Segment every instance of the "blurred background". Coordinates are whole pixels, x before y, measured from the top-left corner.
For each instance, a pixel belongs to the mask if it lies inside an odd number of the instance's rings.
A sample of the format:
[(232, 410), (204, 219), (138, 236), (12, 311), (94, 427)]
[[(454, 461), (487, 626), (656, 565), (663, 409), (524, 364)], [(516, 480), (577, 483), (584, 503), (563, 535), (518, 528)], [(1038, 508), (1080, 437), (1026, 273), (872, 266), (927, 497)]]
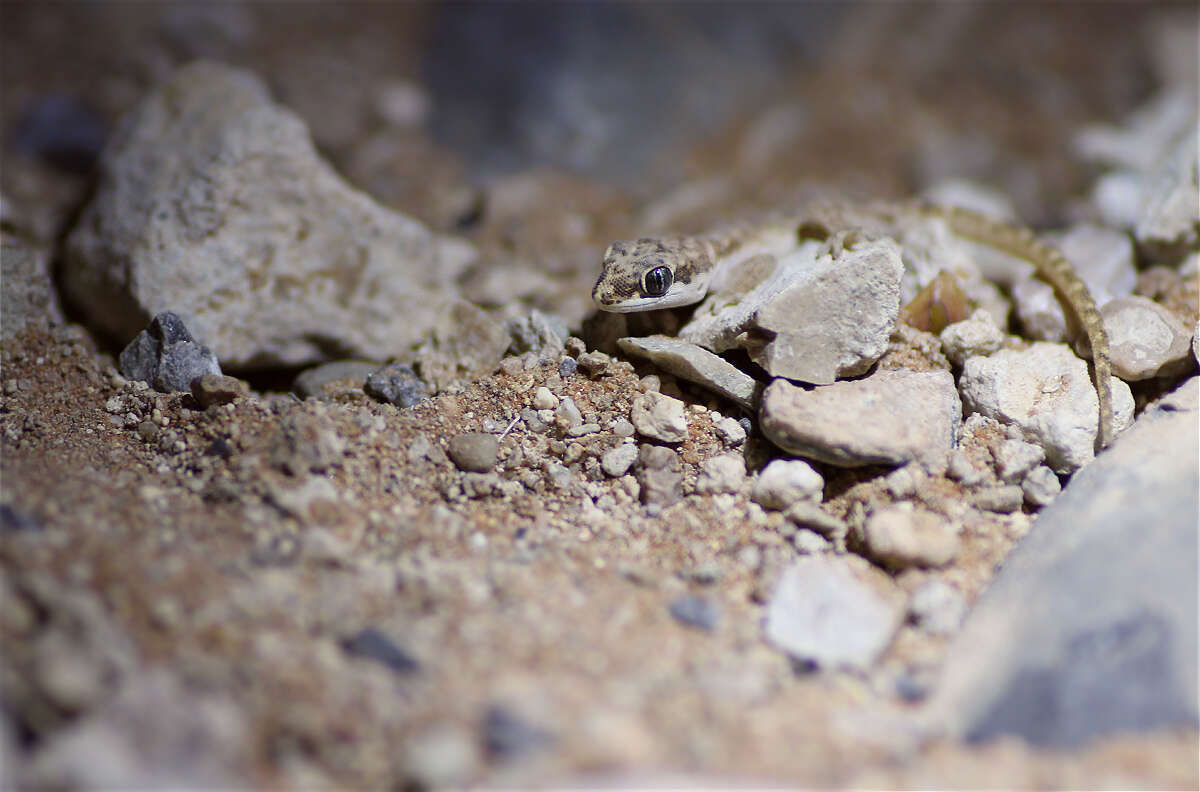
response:
[(966, 179), (1008, 197), (1024, 221), (1043, 227), (1086, 218), (1078, 200), (1097, 175), (1076, 153), (1075, 137), (1090, 124), (1119, 122), (1168, 85), (1196, 86), (1197, 34), (1195, 3), (546, 3), (3, 3), (2, 189), (6, 215), (48, 240), (60, 235), (84, 196), (98, 152), (122, 114), (181, 63), (205, 57), (251, 69), (267, 80), (278, 100), (304, 117), (320, 149), (349, 180), (387, 204), (444, 231), (466, 234), (484, 250), (484, 265), (463, 284), (467, 297), (500, 305), (515, 299), (579, 319), (602, 245), (620, 235), (667, 227), (685, 231), (767, 210), (784, 210), (812, 197), (905, 197), (950, 179)]

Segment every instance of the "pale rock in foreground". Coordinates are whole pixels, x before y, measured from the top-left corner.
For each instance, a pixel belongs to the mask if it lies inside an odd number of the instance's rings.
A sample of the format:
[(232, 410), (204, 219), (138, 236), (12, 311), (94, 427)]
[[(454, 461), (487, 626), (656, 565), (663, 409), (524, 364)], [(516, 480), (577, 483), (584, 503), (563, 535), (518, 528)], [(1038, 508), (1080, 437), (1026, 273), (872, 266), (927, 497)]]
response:
[(865, 379), (840, 382), (806, 391), (780, 378), (765, 390), (760, 414), (762, 430), (771, 443), (792, 454), (844, 467), (878, 464), (900, 465), (914, 460), (931, 472), (940, 473), (946, 468), (961, 420), (962, 408), (952, 375), (947, 371), (882, 370)]
[(1115, 374), (1126, 381), (1136, 381), (1158, 376), (1169, 376), (1195, 366), (1189, 349), (1191, 338), (1187, 328), (1173, 313), (1161, 305), (1142, 296), (1130, 296), (1113, 300), (1100, 309), (1109, 338), (1111, 363)]
[(179, 311), (196, 336), (204, 339), (226, 366), (298, 365), (351, 355), (382, 360), (416, 345), (434, 326), (440, 306), (455, 296), (454, 280), (476, 254), (468, 243), (437, 237), (418, 222), (383, 208), (344, 182), (317, 154), (305, 125), (294, 113), (272, 103), (265, 86), (250, 73), (201, 61), (183, 68), (135, 109), (103, 152), (99, 187), (67, 241), (63, 286), (91, 322), (121, 339), (132, 338), (149, 317), (167, 308)]
[(864, 560), (850, 557), (810, 556), (801, 558), (783, 573), (767, 606), (765, 630), (768, 641), (798, 661), (824, 668), (868, 669), (889, 644), (904, 615), (903, 602), (885, 575), (869, 567)]
[(1079, 471), (1057, 499), (1040, 513), (1031, 531), (1015, 549), (973, 611), (947, 657), (942, 679), (925, 715), (930, 729), (977, 741), (1015, 734), (1036, 745), (1074, 747), (1104, 735), (1198, 727), (1197, 684), (1197, 525), (1200, 520), (1197, 411), (1149, 410), (1095, 462)]
[(745, 463), (741, 454), (733, 452), (712, 456), (703, 464), (696, 483), (696, 492), (703, 494), (727, 493), (738, 492), (746, 478)]
[(649, 360), (658, 368), (682, 379), (704, 387), (748, 409), (755, 409), (761, 390), (760, 384), (750, 376), (715, 354), (697, 345), (678, 339), (665, 336), (650, 336), (641, 338), (630, 337), (618, 339), (617, 344), (621, 351), (629, 355)]
[[(1043, 448), (1049, 466), (1060, 472), (1071, 472), (1092, 459), (1098, 427), (1098, 399), (1085, 362), (1074, 355), (1065, 345), (1039, 342), (1024, 350), (1002, 350), (988, 357), (974, 357), (967, 360), (959, 384), (964, 405), (969, 412), (976, 412), (1016, 427), (1024, 439)], [(1128, 386), (1114, 376), (1111, 380), (1115, 434), (1129, 426), (1133, 412), (1133, 398)]]

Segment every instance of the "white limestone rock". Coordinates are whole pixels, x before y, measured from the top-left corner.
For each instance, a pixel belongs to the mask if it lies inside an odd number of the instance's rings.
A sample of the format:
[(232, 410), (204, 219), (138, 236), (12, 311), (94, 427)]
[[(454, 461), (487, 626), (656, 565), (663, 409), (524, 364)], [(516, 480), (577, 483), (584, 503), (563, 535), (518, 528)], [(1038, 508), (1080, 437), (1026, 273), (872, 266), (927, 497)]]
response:
[(732, 493), (739, 490), (746, 478), (745, 463), (741, 454), (733, 452), (712, 456), (703, 464), (696, 483), (696, 492), (703, 494)]
[[(1002, 350), (990, 356), (969, 358), (965, 363), (959, 386), (965, 408), (1014, 426), (1026, 441), (1042, 446), (1049, 466), (1061, 473), (1071, 472), (1092, 459), (1098, 428), (1098, 399), (1090, 378), (1087, 364), (1064, 345), (1039, 342), (1024, 350)], [(1133, 414), (1133, 398), (1128, 386), (1114, 376), (1111, 381), (1114, 413), (1114, 429), (1117, 434), (1129, 425)]]
[(783, 511), (799, 501), (820, 502), (824, 485), (823, 477), (810, 465), (802, 460), (790, 460), (776, 459), (769, 463), (759, 474), (755, 482), (752, 496), (753, 500), (765, 508)]
[(978, 355), (987, 355), (999, 350), (1003, 344), (1005, 337), (1004, 333), (996, 324), (990, 313), (982, 309), (978, 309), (968, 319), (951, 324), (944, 328), (939, 337), (943, 352), (954, 365), (961, 367), (967, 358)]
[(149, 317), (167, 309), (177, 311), (227, 367), (308, 364), (336, 355), (384, 359), (417, 345), (434, 327), (440, 308), (456, 295), (454, 281), (476, 254), (469, 243), (438, 237), (416, 221), (383, 208), (345, 182), (317, 153), (304, 123), (293, 112), (272, 103), (265, 86), (251, 73), (200, 61), (183, 68), (135, 108), (103, 152), (99, 187), (67, 241), (62, 284), (91, 322), (120, 339), (132, 338)]
[(632, 401), (631, 420), (637, 432), (643, 436), (669, 443), (680, 442), (688, 437), (688, 426), (682, 401), (654, 391), (642, 394)]
[(1137, 381), (1159, 376), (1177, 374), (1195, 366), (1190, 349), (1192, 339), (1187, 327), (1170, 311), (1161, 305), (1142, 296), (1128, 296), (1111, 301), (1100, 310), (1109, 337), (1110, 355), (1114, 373), (1126, 381)]
[(910, 567), (941, 567), (952, 561), (959, 552), (959, 526), (944, 517), (929, 511), (912, 509), (909, 503), (878, 510), (867, 519), (862, 534), (867, 553), (872, 559), (891, 569), (902, 569)]
[(882, 370), (865, 379), (840, 382), (806, 391), (779, 378), (765, 390), (760, 413), (762, 431), (771, 442), (789, 453), (844, 467), (880, 464), (901, 465), (915, 460), (933, 474), (945, 471), (961, 420), (962, 408), (952, 375), (947, 371)]

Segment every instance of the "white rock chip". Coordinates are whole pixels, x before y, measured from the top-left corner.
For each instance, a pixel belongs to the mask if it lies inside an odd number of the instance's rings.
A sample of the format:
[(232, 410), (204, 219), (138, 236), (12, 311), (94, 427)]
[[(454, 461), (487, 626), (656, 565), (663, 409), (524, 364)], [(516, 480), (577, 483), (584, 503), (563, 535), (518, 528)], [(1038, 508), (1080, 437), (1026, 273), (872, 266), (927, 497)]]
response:
[[(799, 559), (783, 573), (767, 607), (765, 630), (768, 641), (798, 660), (822, 667), (844, 667), (862, 669), (870, 667), (887, 646), (902, 620), (904, 609), (886, 577), (876, 570), (864, 569), (848, 557), (811, 556)], [(866, 575), (874, 575), (879, 585), (871, 585)]]
[(702, 467), (696, 483), (696, 491), (701, 494), (730, 493), (738, 491), (746, 478), (745, 463), (741, 454), (731, 452), (714, 456), (708, 459)]
[(746, 431), (739, 421), (731, 417), (725, 417), (715, 422), (714, 428), (718, 435), (727, 443), (731, 445), (737, 445), (745, 441), (747, 436)]
[(957, 631), (967, 613), (967, 603), (961, 592), (953, 586), (941, 580), (933, 579), (924, 583), (913, 593), (908, 606), (909, 616), (918, 627), (935, 635), (950, 635)]
[(1044, 465), (1039, 465), (1029, 472), (1020, 483), (1024, 496), (1024, 500), (1031, 505), (1037, 507), (1046, 506), (1056, 498), (1061, 491), (1061, 483), (1056, 474), (1048, 467)]
[(608, 451), (601, 457), (601, 468), (609, 476), (618, 478), (626, 474), (638, 457), (638, 447), (632, 443), (623, 443)]
[(865, 522), (863, 537), (869, 557), (894, 570), (912, 567), (940, 567), (952, 561), (959, 551), (959, 527), (944, 517), (931, 512), (896, 506), (877, 511)]
[(841, 382), (807, 391), (781, 379), (775, 381), (765, 390), (760, 415), (763, 432), (770, 441), (789, 453), (844, 467), (878, 464), (900, 465), (915, 460), (932, 473), (944, 472), (956, 437), (962, 410), (953, 378), (948, 371), (882, 370), (865, 379)]
[(756, 380), (728, 362), (711, 352), (699, 346), (679, 339), (662, 336), (651, 336), (642, 338), (621, 338), (617, 343), (620, 349), (627, 354), (647, 359), (663, 370), (680, 378), (708, 389), (748, 409), (755, 409), (762, 388)]
[[(1024, 350), (1002, 350), (988, 357), (976, 357), (967, 359), (959, 385), (966, 409), (1015, 426), (1025, 440), (1043, 447), (1048, 464), (1058, 472), (1071, 472), (1092, 459), (1098, 427), (1098, 400), (1085, 362), (1074, 355), (1065, 345), (1039, 342)], [(1114, 406), (1114, 428), (1117, 434), (1129, 425), (1133, 412), (1132, 394), (1125, 383), (1113, 376), (1111, 383)]]
[(476, 254), (468, 243), (440, 238), (416, 221), (383, 208), (347, 184), (317, 155), (305, 125), (296, 115), (272, 103), (264, 85), (250, 73), (202, 61), (183, 68), (139, 105), (104, 150), (99, 188), (68, 239), (62, 283), (91, 321), (120, 339), (133, 338), (147, 315), (175, 309), (227, 366), (278, 364), (295, 365), (322, 361), (334, 347), (339, 355), (383, 359), (415, 345), (432, 329), (441, 306), (456, 295), (454, 281)]
[(554, 409), (559, 405), (559, 400), (549, 389), (544, 386), (540, 386), (535, 391), (532, 402), (532, 407), (537, 410)]
[(1003, 344), (1005, 336), (987, 311), (978, 309), (968, 319), (948, 325), (940, 334), (941, 347), (943, 352), (952, 363), (961, 367), (968, 357), (991, 354), (999, 350)]
[(1046, 454), (1040, 446), (1017, 439), (1010, 439), (1003, 442), (996, 451), (996, 470), (1000, 480), (1007, 484), (1015, 483), (1021, 480), (1044, 460)]
[(1127, 381), (1136, 381), (1163, 375), (1176, 374), (1194, 366), (1190, 350), (1191, 335), (1185, 325), (1170, 311), (1161, 305), (1142, 296), (1128, 296), (1111, 301), (1100, 310), (1109, 336), (1111, 362), (1116, 375)]
[(688, 427), (684, 411), (684, 404), (681, 400), (656, 392), (647, 392), (634, 399), (631, 412), (631, 420), (637, 432), (643, 436), (671, 443), (680, 442), (688, 437)]
[(807, 463), (802, 460), (790, 460), (776, 459), (769, 463), (760, 473), (754, 484), (752, 499), (765, 508), (783, 511), (795, 503), (801, 501), (819, 502), (824, 488), (824, 481), (821, 475)]

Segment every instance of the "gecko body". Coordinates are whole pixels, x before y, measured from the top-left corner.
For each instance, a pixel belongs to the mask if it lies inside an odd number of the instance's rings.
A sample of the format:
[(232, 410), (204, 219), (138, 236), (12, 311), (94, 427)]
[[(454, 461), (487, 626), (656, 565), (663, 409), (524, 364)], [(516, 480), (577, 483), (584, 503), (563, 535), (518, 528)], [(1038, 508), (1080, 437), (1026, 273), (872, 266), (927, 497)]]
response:
[(1038, 276), (1053, 288), (1070, 317), (1074, 317), (1090, 345), (1093, 358), (1093, 381), (1098, 395), (1099, 415), (1098, 447), (1103, 448), (1112, 440), (1113, 420), (1108, 340), (1099, 311), (1087, 287), (1064, 256), (1056, 248), (1036, 237), (1032, 231), (965, 209), (916, 203), (880, 204), (855, 206), (825, 205), (815, 207), (800, 219), (754, 227), (742, 226), (707, 235), (646, 237), (612, 244), (605, 253), (602, 272), (593, 290), (593, 299), (601, 310), (617, 312), (634, 312), (682, 306), (698, 302), (733, 276), (740, 265), (762, 254), (781, 256), (804, 240), (818, 238), (833, 240), (835, 245), (852, 244), (856, 237), (888, 234), (907, 218), (941, 218), (958, 237), (989, 247), (1032, 264)]

